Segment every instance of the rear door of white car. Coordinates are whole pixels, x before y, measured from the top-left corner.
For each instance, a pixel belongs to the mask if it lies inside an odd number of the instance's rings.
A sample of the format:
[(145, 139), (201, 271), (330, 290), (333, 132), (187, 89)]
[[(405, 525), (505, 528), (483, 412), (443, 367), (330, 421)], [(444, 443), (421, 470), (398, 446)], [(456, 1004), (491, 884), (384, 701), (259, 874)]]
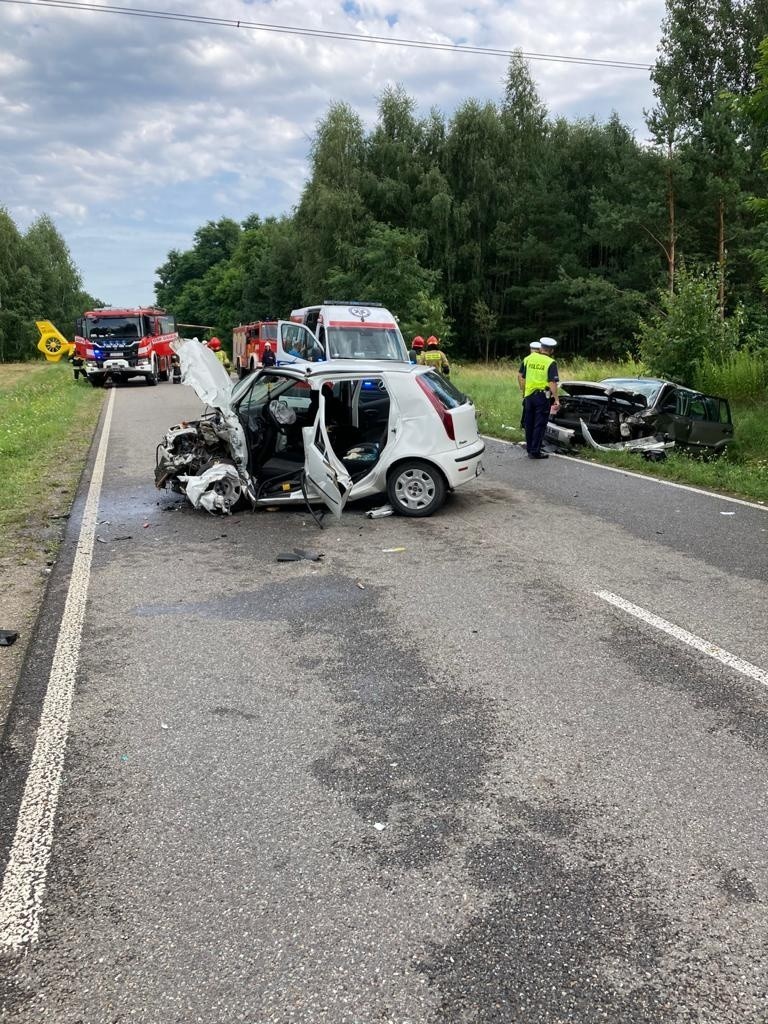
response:
[(460, 448), (477, 441), (479, 436), (474, 405), (467, 396), (462, 393), (441, 375), (434, 371), (418, 375), (418, 383), (438, 413), (448, 436)]
[(352, 485), (351, 477), (340, 460), (334, 454), (325, 423), (325, 400), (321, 390), (319, 400), (319, 411), (314, 424), (303, 429), (305, 457), (305, 472), (308, 483), (335, 517), (339, 518), (348, 499)]

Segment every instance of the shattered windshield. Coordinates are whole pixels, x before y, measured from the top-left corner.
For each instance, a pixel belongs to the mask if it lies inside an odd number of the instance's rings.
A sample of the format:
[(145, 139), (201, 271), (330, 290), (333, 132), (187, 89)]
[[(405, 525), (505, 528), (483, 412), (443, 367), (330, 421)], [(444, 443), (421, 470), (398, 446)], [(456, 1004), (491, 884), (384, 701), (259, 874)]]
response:
[(327, 328), (328, 354), (330, 358), (369, 359), (399, 361), (407, 361), (408, 357), (401, 334), (396, 327), (382, 328), (356, 326), (352, 327), (331, 327)]
[(634, 394), (639, 394), (645, 397), (648, 406), (652, 405), (662, 385), (661, 381), (630, 378), (608, 378), (600, 381), (600, 385), (608, 385), (618, 389), (625, 390)]
[(118, 338), (123, 339), (130, 338), (137, 339), (143, 336), (140, 317), (103, 317), (86, 318), (84, 325), (85, 337), (95, 339), (103, 339)]

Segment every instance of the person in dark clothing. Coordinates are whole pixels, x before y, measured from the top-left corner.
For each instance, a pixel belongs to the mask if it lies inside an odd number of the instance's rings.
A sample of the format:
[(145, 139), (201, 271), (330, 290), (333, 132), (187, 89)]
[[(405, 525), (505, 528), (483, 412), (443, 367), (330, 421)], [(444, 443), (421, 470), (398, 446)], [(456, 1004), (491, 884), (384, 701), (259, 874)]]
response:
[(265, 345), (262, 358), (262, 366), (266, 368), (276, 366), (276, 357), (270, 343), (268, 341)]
[(78, 354), (76, 350), (69, 358), (69, 360), (73, 369), (74, 379), (76, 382), (81, 374), (85, 380), (86, 374), (83, 368), (84, 360)]
[(551, 355), (557, 343), (553, 338), (540, 338), (542, 353), (532, 353), (520, 364), (519, 377), (524, 381), (525, 424), (527, 456), (532, 459), (545, 459), (549, 456), (541, 451), (550, 410), (555, 412), (560, 408), (557, 396), (557, 388), (559, 381), (557, 365)]

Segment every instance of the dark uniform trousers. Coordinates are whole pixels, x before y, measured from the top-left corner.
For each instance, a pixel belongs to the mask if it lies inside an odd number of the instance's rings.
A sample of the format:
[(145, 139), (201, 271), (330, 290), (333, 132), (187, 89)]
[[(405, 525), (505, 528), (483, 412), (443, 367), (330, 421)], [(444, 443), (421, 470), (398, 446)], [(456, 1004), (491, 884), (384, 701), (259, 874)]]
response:
[(526, 445), (528, 454), (536, 455), (540, 453), (549, 416), (550, 406), (549, 391), (538, 390), (527, 397), (524, 402), (525, 412), (525, 423)]

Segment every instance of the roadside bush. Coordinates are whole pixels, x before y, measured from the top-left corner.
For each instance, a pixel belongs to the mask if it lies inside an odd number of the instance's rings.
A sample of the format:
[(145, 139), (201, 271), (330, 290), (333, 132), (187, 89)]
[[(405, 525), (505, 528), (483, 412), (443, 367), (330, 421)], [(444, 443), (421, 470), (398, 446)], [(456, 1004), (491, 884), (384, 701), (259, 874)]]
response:
[(768, 387), (768, 351), (754, 352), (743, 349), (732, 353), (724, 359), (719, 361), (706, 357), (698, 365), (695, 377), (695, 384), (702, 391), (723, 396), (733, 400), (755, 400), (763, 397)]
[(741, 322), (741, 312), (722, 321), (719, 315), (717, 278), (712, 270), (690, 271), (683, 267), (678, 272), (675, 293), (663, 290), (659, 294), (660, 306), (648, 320), (641, 321), (638, 335), (641, 357), (652, 373), (686, 384), (695, 381), (698, 367), (706, 361), (713, 364), (726, 362), (734, 353), (738, 344)]

